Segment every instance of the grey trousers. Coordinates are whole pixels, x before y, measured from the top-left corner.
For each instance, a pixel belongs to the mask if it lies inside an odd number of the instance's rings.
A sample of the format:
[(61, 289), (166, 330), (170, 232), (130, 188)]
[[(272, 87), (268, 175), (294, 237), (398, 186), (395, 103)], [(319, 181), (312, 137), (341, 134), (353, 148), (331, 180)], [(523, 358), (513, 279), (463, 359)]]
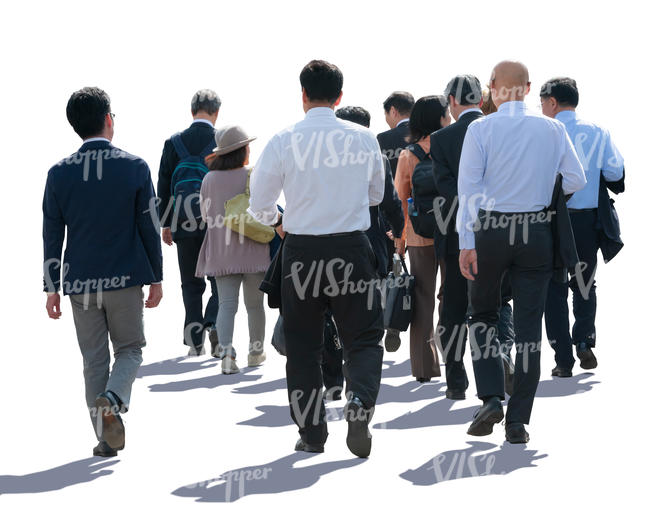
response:
[[(118, 396), (123, 404), (122, 411), (126, 411), (130, 402), (131, 388), (142, 360), (142, 348), (145, 344), (143, 321), (143, 293), (141, 285), (128, 288), (89, 294), (70, 295), (74, 321), (79, 345), (83, 359), (86, 401), (94, 428), (97, 422), (94, 416), (95, 399), (100, 394), (109, 390)], [(114, 361), (111, 371), (110, 366), (109, 334), (113, 345)]]
[(216, 325), (219, 344), (224, 349), (226, 354), (236, 358), (236, 352), (232, 345), (235, 315), (238, 309), (239, 291), (240, 286), (243, 282), (243, 296), (248, 317), (249, 339), (249, 354), (261, 354), (263, 350), (263, 345), (265, 334), (265, 318), (263, 293), (258, 289), (264, 277), (264, 272), (257, 273), (234, 274), (216, 277), (219, 302)]

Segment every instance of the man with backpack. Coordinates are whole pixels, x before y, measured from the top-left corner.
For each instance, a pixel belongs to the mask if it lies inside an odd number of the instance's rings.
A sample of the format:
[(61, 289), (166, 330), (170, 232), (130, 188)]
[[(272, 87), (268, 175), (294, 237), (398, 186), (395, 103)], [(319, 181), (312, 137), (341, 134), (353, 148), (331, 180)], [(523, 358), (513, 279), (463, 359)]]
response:
[(205, 331), (209, 331), (212, 355), (220, 358), (215, 329), (218, 307), (217, 287), (214, 278), (208, 278), (211, 288), (211, 296), (203, 312), (203, 296), (206, 286), (204, 278), (195, 277), (196, 264), (205, 233), (205, 227), (200, 217), (199, 196), (202, 178), (208, 171), (203, 159), (213, 150), (215, 138), (215, 124), (222, 101), (213, 90), (204, 89), (196, 92), (191, 101), (191, 112), (194, 120), (190, 127), (166, 140), (161, 158), (157, 189), (163, 241), (170, 246), (176, 243), (185, 315), (183, 343), (190, 347), (188, 355), (204, 355), (203, 343)]

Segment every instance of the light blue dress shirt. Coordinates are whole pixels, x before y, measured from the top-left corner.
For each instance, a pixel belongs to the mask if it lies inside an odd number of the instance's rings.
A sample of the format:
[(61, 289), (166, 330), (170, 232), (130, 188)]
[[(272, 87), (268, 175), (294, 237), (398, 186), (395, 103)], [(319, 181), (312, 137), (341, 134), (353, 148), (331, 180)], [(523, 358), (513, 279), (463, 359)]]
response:
[(573, 193), (586, 185), (584, 171), (563, 124), (540, 113), (528, 110), (524, 102), (513, 101), (502, 104), (495, 113), (478, 119), (469, 125), (464, 141), (459, 167), (458, 189), (459, 197), (459, 207), (457, 222), (460, 249), (474, 249), (473, 227), (479, 209), (509, 213), (540, 211), (550, 205), (556, 176), (559, 172), (563, 177), (563, 189), (565, 194)]
[(567, 204), (568, 208), (579, 209), (588, 209), (597, 208), (601, 169), (606, 181), (619, 181), (623, 176), (624, 164), (622, 156), (612, 141), (608, 131), (596, 125), (577, 118), (576, 111), (566, 110), (556, 114), (555, 118), (564, 124), (585, 172), (587, 183), (585, 187), (574, 194)]

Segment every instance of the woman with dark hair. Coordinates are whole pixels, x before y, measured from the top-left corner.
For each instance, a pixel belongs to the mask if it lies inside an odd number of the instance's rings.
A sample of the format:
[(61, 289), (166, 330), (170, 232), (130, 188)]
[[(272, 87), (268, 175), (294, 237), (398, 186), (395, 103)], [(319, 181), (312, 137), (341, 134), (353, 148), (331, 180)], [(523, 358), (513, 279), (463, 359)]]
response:
[(397, 251), (403, 255), (407, 245), (411, 268), (410, 273), (415, 276), (413, 310), (410, 328), (410, 357), (412, 374), (421, 383), (441, 375), (438, 355), (434, 341), (434, 327), (433, 320), (435, 305), (436, 276), (438, 267), (433, 245), (433, 239), (423, 237), (415, 233), (408, 215), (408, 201), (412, 194), (412, 173), (420, 160), (416, 154), (420, 154), (425, 159), (430, 159), (430, 134), (441, 128), (449, 125), (451, 121), (446, 99), (441, 95), (421, 97), (414, 105), (409, 121), (410, 136), (409, 140), (411, 144), (399, 154), (395, 182), (395, 186), (403, 207), (406, 229), (401, 238), (395, 239)]
[(263, 294), (258, 288), (270, 263), (269, 245), (257, 242), (231, 230), (224, 223), (225, 203), (234, 197), (245, 192), (250, 171), (248, 164), (250, 150), (248, 145), (252, 139), (239, 126), (229, 126), (222, 129), (216, 134), (217, 146), (205, 161), (210, 171), (202, 181), (200, 199), (202, 217), (207, 226), (196, 269), (196, 277), (215, 276), (219, 298), (219, 307), (216, 324), (219, 345), (218, 352), (222, 359), (222, 372), (227, 375), (239, 372), (233, 345), (234, 319), (238, 308), (239, 290), (243, 282), (243, 296), (248, 316), (249, 340), (248, 366), (259, 366), (266, 358), (263, 347), (265, 328), (265, 316), (263, 304)]

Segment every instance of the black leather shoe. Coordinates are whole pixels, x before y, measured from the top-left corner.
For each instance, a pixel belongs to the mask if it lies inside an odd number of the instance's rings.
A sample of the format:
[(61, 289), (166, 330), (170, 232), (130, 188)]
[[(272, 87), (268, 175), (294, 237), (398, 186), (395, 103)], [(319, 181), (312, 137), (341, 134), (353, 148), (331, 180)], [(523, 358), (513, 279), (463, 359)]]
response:
[(419, 377), (415, 379), (420, 383), (424, 383), (431, 382), (431, 378)]
[(446, 397), (447, 399), (456, 400), (462, 400), (466, 399), (465, 391), (461, 390), (447, 389), (446, 392)]
[(504, 373), (504, 383), (505, 391), (509, 396), (513, 396), (514, 386), (514, 365), (510, 357), (504, 355), (503, 359)]
[(108, 457), (113, 457), (117, 456), (117, 450), (112, 448), (104, 441), (100, 441), (97, 446), (93, 448), (93, 456)]
[(597, 367), (597, 360), (591, 348), (587, 343), (581, 342), (576, 345), (576, 349), (577, 355), (580, 360), (580, 364), (581, 368), (589, 370)]
[(387, 329), (386, 332), (384, 342), (385, 350), (388, 352), (396, 352), (399, 348), (401, 344), (399, 331), (392, 329)]
[(486, 400), (475, 416), (473, 421), (468, 430), (467, 433), (473, 436), (485, 436), (491, 434), (493, 431), (493, 425), (500, 422), (504, 418), (503, 409), (499, 397), (492, 397)]
[(526, 444), (529, 440), (529, 435), (525, 428), (523, 423), (507, 423), (506, 426), (506, 439), (509, 443), (514, 444)]
[(95, 409), (98, 422), (97, 435), (101, 440), (106, 442), (112, 449), (119, 450), (124, 449), (125, 439), (125, 431), (123, 422), (119, 414), (120, 408), (109, 396), (106, 392), (99, 395), (95, 402)]
[(371, 435), (368, 428), (372, 410), (366, 409), (358, 397), (353, 397), (346, 405), (344, 409), (345, 418), (348, 424), (348, 431), (346, 443), (350, 451), (357, 456), (361, 458), (365, 458), (369, 456), (371, 449)]
[(324, 444), (318, 445), (313, 445), (306, 443), (301, 437), (297, 442), (295, 446), (295, 450), (298, 451), (308, 452), (315, 453), (324, 453)]
[(557, 366), (552, 370), (551, 374), (552, 376), (564, 378), (568, 378), (572, 377), (572, 369), (563, 367)]

